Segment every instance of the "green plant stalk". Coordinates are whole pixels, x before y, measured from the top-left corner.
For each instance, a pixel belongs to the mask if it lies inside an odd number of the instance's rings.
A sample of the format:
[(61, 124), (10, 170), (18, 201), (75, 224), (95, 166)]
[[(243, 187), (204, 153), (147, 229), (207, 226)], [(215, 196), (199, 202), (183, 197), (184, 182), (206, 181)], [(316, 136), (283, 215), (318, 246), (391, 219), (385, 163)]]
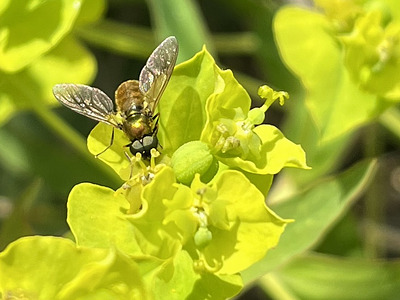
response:
[(400, 113), (399, 109), (395, 108), (394, 108), (387, 110), (385, 113), (380, 116), (379, 121), (381, 125), (382, 125), (397, 137), (400, 139)]
[(51, 110), (44, 106), (34, 106), (33, 109), (34, 112), (38, 117), (41, 120), (52, 130), (59, 136), (62, 138), (85, 159), (91, 163), (99, 169), (104, 173), (107, 174), (111, 181), (116, 184), (120, 184), (121, 180), (116, 173), (113, 172), (110, 168), (94, 158), (89, 152), (87, 148), (85, 139), (74, 130), (64, 121), (60, 118)]
[(213, 41), (215, 48), (220, 55), (254, 55), (258, 51), (261, 46), (261, 42), (254, 32), (248, 31), (250, 32), (239, 32), (231, 33), (215, 34), (211, 37)]
[(14, 208), (10, 216), (3, 221), (0, 230), (0, 249), (3, 250), (8, 244), (22, 236), (33, 233), (29, 224), (21, 224), (27, 218), (34, 203), (38, 198), (39, 193), (43, 185), (42, 179), (38, 178), (34, 178), (32, 182), (24, 189), (23, 189), (21, 194), (15, 199)]
[[(37, 117), (41, 120), (53, 131), (62, 138), (78, 152), (82, 157), (95, 166), (105, 174), (107, 174), (113, 184), (120, 184), (121, 180), (117, 174), (116, 174), (110, 169), (105, 165), (95, 159), (89, 152), (87, 148), (86, 141), (74, 130), (65, 122), (60, 118), (46, 105), (33, 105), (29, 108), (37, 115)], [(24, 88), (12, 81), (10, 81), (9, 84), (14, 86), (14, 88), (19, 90), (23, 97), (30, 100), (29, 103), (36, 103), (35, 98)]]
[(183, 1), (179, 0), (171, 0), (167, 1), (163, 0), (146, 0), (148, 7), (156, 37), (160, 40), (166, 36), (173, 34), (177, 37), (178, 41), (181, 41), (179, 50), (180, 54), (178, 58), (178, 62), (186, 60), (190, 58), (206, 44), (209, 52), (214, 53), (215, 51), (206, 22), (196, 1), (190, 0)]
[[(114, 21), (104, 20), (95, 24), (88, 26), (78, 27), (75, 32), (85, 41), (95, 46), (109, 51), (115, 53), (119, 53), (130, 57), (147, 58), (153, 49), (156, 43), (153, 32), (149, 28), (127, 25)], [(251, 55), (257, 52), (260, 46), (260, 42), (253, 32), (240, 32), (234, 33), (213, 34), (211, 38), (218, 53), (224, 55)]]
[(258, 282), (260, 286), (272, 299), (283, 300), (300, 300), (296, 296), (290, 293), (280, 281), (278, 277), (273, 274), (273, 272), (271, 272), (261, 278)]
[[(365, 253), (367, 257), (373, 259), (381, 256), (384, 248), (382, 241), (381, 234), (377, 224), (382, 224), (384, 220), (384, 213), (385, 200), (382, 196), (383, 192), (381, 188), (380, 180), (378, 171), (378, 176), (375, 180), (371, 181), (368, 191), (365, 196), (365, 216), (366, 220), (364, 228)], [(379, 132), (378, 134), (379, 127), (377, 124), (368, 125), (364, 135), (365, 143), (365, 155), (368, 157), (378, 157), (382, 152), (382, 147), (379, 140)]]
[(154, 40), (154, 36), (151, 30), (147, 28), (135, 26), (131, 26), (116, 22), (108, 21), (102, 21), (89, 26), (78, 27), (74, 32), (82, 39), (94, 46), (104, 49), (113, 53), (118, 53), (126, 56), (146, 59), (150, 53), (154, 50), (155, 41)]

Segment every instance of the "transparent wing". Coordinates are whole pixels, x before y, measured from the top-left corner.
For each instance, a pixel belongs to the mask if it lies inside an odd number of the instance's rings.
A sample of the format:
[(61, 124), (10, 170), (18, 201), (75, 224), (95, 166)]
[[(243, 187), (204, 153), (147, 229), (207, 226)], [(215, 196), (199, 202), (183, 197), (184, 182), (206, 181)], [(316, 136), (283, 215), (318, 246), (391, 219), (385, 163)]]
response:
[(150, 56), (140, 74), (139, 79), (139, 88), (145, 97), (145, 100), (149, 106), (150, 109), (153, 113), (169, 80), (173, 71), (176, 61), (178, 53), (178, 43), (175, 37), (172, 36), (165, 39), (153, 52)]
[(113, 101), (101, 90), (89, 86), (77, 84), (58, 84), (53, 87), (53, 93), (56, 99), (62, 104), (76, 112), (97, 121), (103, 122), (118, 128), (118, 123), (113, 119), (114, 111)]

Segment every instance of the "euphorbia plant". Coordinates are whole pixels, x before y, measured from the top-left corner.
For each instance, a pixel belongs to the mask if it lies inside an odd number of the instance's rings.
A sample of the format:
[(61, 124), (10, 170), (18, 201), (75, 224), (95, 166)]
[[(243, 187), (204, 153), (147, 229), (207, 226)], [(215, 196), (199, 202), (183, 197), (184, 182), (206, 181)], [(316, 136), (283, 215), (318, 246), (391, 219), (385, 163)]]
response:
[(400, 27), (399, 16), (400, 6), (398, 1), (353, 0), (340, 1), (314, 0), (315, 5), (309, 8), (297, 7), (292, 5), (286, 6), (279, 10), (274, 19), (274, 33), (281, 57), (293, 73), (299, 77), (307, 93), (305, 103), (318, 129), (321, 144), (328, 143), (346, 135), (362, 125), (373, 121), (389, 107), (400, 101), (400, 78), (399, 74), (400, 50)]
[[(159, 106), (160, 126), (158, 135), (161, 147), (153, 151), (149, 161), (139, 154), (127, 160), (124, 147), (128, 142), (122, 132), (116, 131), (113, 145), (98, 157), (119, 174), (124, 183), (117, 191), (90, 183), (83, 183), (73, 187), (68, 200), (68, 222), (76, 244), (63, 238), (43, 237), (23, 238), (10, 245), (0, 256), (0, 291), (4, 297), (34, 297), (45, 299), (91, 299), (96, 296), (124, 299), (224, 299), (238, 293), (242, 287), (240, 272), (259, 260), (277, 243), (288, 221), (280, 218), (265, 205), (265, 198), (274, 175), (284, 167), (307, 168), (304, 151), (289, 140), (274, 126), (263, 124), (266, 110), (277, 99), (282, 103), (288, 95), (283, 92), (276, 92), (266, 86), (260, 88), (259, 93), (266, 103), (259, 108), (250, 109), (250, 97), (233, 76), (232, 71), (219, 69), (205, 48), (191, 59), (177, 66)], [(102, 123), (94, 128), (88, 139), (88, 147), (91, 153), (98, 154), (109, 144), (111, 129)], [(264, 179), (253, 183), (254, 174)], [(52, 276), (50, 270), (58, 270), (57, 276)], [(41, 263), (38, 270), (36, 263), (39, 257)]]

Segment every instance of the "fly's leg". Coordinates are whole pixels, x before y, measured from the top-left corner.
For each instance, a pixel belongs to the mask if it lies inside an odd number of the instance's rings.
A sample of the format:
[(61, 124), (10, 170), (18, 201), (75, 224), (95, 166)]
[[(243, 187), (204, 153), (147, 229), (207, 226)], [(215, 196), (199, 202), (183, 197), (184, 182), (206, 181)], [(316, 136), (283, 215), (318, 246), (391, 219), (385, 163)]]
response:
[(158, 131), (159, 114), (159, 113), (158, 113), (152, 117), (153, 123), (154, 121), (154, 126), (153, 135), (156, 135)]
[(97, 158), (99, 157), (97, 156), (99, 156), (109, 149), (112, 145), (114, 140), (114, 128), (112, 128), (112, 131), (110, 143), (106, 148), (99, 153), (94, 156)]
[[(158, 122), (159, 124), (159, 113), (158, 113), (152, 117), (152, 119), (155, 123), (154, 128), (152, 135), (153, 137), (157, 138), (158, 128), (159, 130)], [(157, 143), (160, 148), (163, 149), (162, 145), (160, 143), (159, 145), (158, 139), (157, 139)]]
[(132, 159), (126, 151), (124, 151), (124, 154), (128, 160), (130, 164), (130, 173), (128, 181), (132, 178), (133, 172), (133, 166)]

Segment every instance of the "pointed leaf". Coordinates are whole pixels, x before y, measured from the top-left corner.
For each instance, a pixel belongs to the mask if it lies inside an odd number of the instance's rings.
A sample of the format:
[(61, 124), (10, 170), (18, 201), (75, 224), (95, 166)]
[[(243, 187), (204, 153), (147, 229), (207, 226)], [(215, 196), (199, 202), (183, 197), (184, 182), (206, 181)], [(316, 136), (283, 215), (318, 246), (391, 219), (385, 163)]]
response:
[(374, 173), (376, 163), (374, 161), (360, 163), (349, 170), (338, 176), (322, 182), (310, 189), (300, 194), (294, 196), (284, 202), (271, 206), (279, 215), (294, 218), (295, 222), (288, 225), (277, 247), (268, 253), (264, 259), (243, 272), (243, 277), (245, 282), (251, 281), (276, 268), (290, 259), (294, 256), (305, 251), (315, 245), (332, 225), (348, 210), (350, 206), (361, 194)]

